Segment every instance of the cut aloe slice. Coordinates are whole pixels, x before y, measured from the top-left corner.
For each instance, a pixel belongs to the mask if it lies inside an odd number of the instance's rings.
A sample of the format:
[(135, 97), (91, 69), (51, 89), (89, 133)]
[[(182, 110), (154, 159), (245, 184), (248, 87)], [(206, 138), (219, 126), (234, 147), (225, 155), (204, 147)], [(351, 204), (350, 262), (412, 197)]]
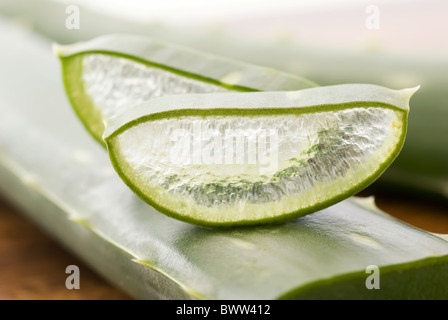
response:
[(104, 127), (103, 122), (115, 117), (130, 107), (152, 98), (168, 95), (187, 93), (201, 93), (235, 91), (256, 91), (295, 90), (316, 86), (310, 81), (302, 78), (266, 68), (247, 64), (160, 41), (139, 36), (125, 35), (108, 35), (85, 42), (67, 46), (54, 46), (55, 53), (61, 58), (66, 91), (74, 109), (86, 127), (98, 141), (102, 142)]
[(331, 205), (361, 190), (376, 179), (396, 157), (404, 142), (409, 100), (416, 89), (393, 90), (371, 85), (340, 85), (286, 92), (190, 94), (153, 99), (134, 108), (109, 122), (104, 137), (115, 169), (129, 187), (143, 199), (162, 212), (182, 220), (209, 226), (267, 223), (292, 219)]

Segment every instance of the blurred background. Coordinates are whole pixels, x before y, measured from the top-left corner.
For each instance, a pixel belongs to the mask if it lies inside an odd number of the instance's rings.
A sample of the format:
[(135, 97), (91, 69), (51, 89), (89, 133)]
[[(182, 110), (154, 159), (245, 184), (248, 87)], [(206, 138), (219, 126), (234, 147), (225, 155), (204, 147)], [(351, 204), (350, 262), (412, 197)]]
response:
[[(306, 77), (321, 85), (348, 83), (373, 83), (397, 89), (422, 85), (411, 101), (408, 136), (401, 154), (383, 176), (370, 187), (362, 192), (360, 196), (375, 195), (379, 207), (403, 221), (435, 233), (448, 233), (448, 2), (440, 0), (410, 0), (380, 1), (348, 0), (340, 1), (318, 0), (281, 0), (275, 1), (253, 0), (188, 0), (82, 0), (0, 0), (0, 19), (10, 21), (20, 28), (44, 36), (48, 42), (71, 43), (90, 39), (99, 35), (111, 33), (130, 33), (141, 34), (252, 63), (275, 68)], [(28, 232), (34, 236), (27, 240), (15, 236), (14, 229), (34, 228), (3, 201), (0, 218), (0, 254), (17, 258), (7, 261), (0, 259), (0, 270), (10, 270), (10, 276), (0, 271), (0, 298), (38, 297), (48, 291), (55, 279), (48, 270), (54, 270), (74, 259), (36, 230)], [(14, 272), (17, 265), (30, 259), (26, 249), (42, 241), (46, 250), (36, 257), (42, 264), (41, 276), (34, 287), (24, 288)], [(120, 292), (116, 292), (92, 273), (90, 277), (90, 289), (70, 295), (64, 290), (64, 298), (126, 298)], [(20, 274), (30, 273), (31, 278), (36, 274), (24, 267)]]
[[(325, 49), (360, 50), (377, 50), (383, 52), (402, 52), (445, 56), (448, 50), (445, 39), (448, 26), (446, 21), (447, 3), (441, 0), (378, 0), (374, 1), (358, 0), (341, 0), (337, 1), (319, 0), (280, 0), (276, 1), (258, 0), (216, 0), (212, 2), (204, 0), (168, 0), (162, 1), (148, 0), (1, 0), (1, 13), (10, 15), (62, 42), (70, 42), (87, 39), (100, 34), (114, 32), (127, 32), (157, 35), (188, 44), (196, 38), (207, 34), (219, 37), (224, 36), (242, 41), (270, 43), (279, 42), (309, 47), (316, 47)], [(71, 6), (76, 6), (79, 10), (79, 26), (72, 29), (66, 28), (66, 21), (71, 12)]]

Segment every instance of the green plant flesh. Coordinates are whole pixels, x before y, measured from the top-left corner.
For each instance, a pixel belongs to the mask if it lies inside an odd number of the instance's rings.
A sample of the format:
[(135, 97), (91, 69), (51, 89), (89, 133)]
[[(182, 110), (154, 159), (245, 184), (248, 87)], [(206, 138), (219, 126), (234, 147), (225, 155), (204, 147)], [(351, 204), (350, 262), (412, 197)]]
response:
[(54, 51), (61, 58), (65, 85), (67, 94), (75, 111), (87, 128), (100, 143), (104, 129), (103, 122), (111, 119), (135, 105), (152, 98), (168, 95), (187, 93), (198, 93), (240, 91), (296, 90), (316, 86), (311, 81), (267, 68), (250, 65), (151, 39), (129, 35), (108, 35), (90, 41), (69, 46), (55, 46)]
[(285, 92), (189, 94), (152, 99), (115, 118), (107, 124), (104, 137), (115, 169), (130, 188), (146, 201), (162, 212), (180, 219), (198, 224), (219, 226), (268, 223), (289, 220), (331, 205), (361, 190), (379, 176), (394, 159), (403, 145), (406, 129), (409, 99), (416, 89), (395, 90), (369, 85), (341, 85)]

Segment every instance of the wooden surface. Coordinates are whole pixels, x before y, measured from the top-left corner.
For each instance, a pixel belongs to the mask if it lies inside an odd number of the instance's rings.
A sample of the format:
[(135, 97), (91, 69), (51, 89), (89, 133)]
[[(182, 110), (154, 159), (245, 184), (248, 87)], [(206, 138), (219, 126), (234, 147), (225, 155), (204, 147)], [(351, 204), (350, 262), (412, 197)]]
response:
[[(43, 300), (51, 299), (76, 300), (82, 299), (89, 300), (130, 299), (127, 295), (106, 282), (75, 257), (65, 250), (45, 234), (17, 210), (0, 199), (0, 299)], [(79, 267), (80, 273), (80, 289), (68, 290), (65, 285), (66, 279), (69, 275), (65, 273), (66, 267), (70, 265), (75, 265)]]
[(440, 201), (437, 202), (433, 201), (418, 199), (412, 197), (398, 196), (391, 196), (379, 193), (380, 194), (376, 194), (376, 203), (379, 208), (395, 217), (396, 218), (421, 229), (435, 233), (444, 234), (448, 234), (448, 202), (443, 203)]
[[(83, 299), (87, 300), (92, 299), (100, 300), (111, 299), (131, 299), (127, 295), (106, 282), (75, 257), (62, 248), (15, 209), (0, 199), (0, 299), (20, 299), (24, 300), (33, 299)], [(385, 211), (409, 223), (432, 232), (448, 234), (448, 207), (444, 204), (431, 202), (402, 197), (392, 197), (377, 194), (377, 205)], [(68, 265), (77, 265), (80, 270), (80, 290), (68, 290), (65, 286), (66, 277), (65, 270)], [(368, 190), (362, 195), (369, 195)]]

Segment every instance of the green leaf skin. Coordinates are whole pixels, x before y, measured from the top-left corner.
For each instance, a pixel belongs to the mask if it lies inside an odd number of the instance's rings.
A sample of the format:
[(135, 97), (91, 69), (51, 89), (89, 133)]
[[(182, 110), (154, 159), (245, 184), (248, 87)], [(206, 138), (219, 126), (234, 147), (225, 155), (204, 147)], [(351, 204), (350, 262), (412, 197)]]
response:
[[(107, 145), (112, 164), (117, 172), (126, 184), (142, 199), (161, 212), (178, 219), (195, 224), (212, 227), (224, 227), (285, 222), (305, 215), (327, 207), (351, 196), (362, 190), (380, 176), (397, 156), (403, 145), (405, 139), (407, 118), (409, 107), (409, 99), (417, 89), (391, 90), (387, 88), (371, 85), (358, 85), (354, 84), (314, 88), (287, 92), (226, 93), (212, 93), (180, 95), (152, 99), (131, 109), (110, 121), (106, 126), (106, 130), (103, 138)], [(312, 204), (293, 211), (260, 218), (253, 218), (249, 212), (245, 212), (248, 217), (228, 220), (223, 216), (218, 220), (209, 220), (210, 217), (199, 218), (167, 207), (159, 203), (149, 189), (137, 181), (130, 171), (125, 169), (130, 165), (124, 160), (116, 141), (120, 134), (142, 123), (162, 119), (193, 116), (250, 116), (292, 114), (307, 114), (316, 112), (346, 110), (353, 108), (375, 107), (395, 110), (401, 113), (400, 122), (401, 134), (399, 139), (384, 161), (377, 169), (368, 171), (359, 183), (355, 184), (348, 190), (341, 191), (322, 201), (318, 201)]]
[(374, 52), (360, 49), (356, 51), (317, 50), (298, 44), (279, 42), (274, 43), (246, 38), (242, 40), (237, 36), (201, 30), (187, 31), (160, 25), (147, 24), (118, 17), (112, 17), (79, 5), (83, 15), (83, 27), (75, 32), (61, 27), (66, 5), (49, 0), (5, 0), (0, 3), (0, 13), (22, 18), (39, 32), (60, 43), (72, 43), (111, 33), (133, 33), (163, 39), (193, 48), (252, 63), (262, 65), (306, 77), (322, 85), (333, 85), (343, 83), (372, 83), (392, 88), (412, 87), (420, 84), (422, 87), (413, 99), (413, 110), (409, 118), (409, 130), (406, 143), (399, 156), (382, 176), (375, 182), (374, 186), (394, 192), (408, 193), (418, 196), (448, 200), (448, 145), (440, 138), (448, 136), (448, 127), (445, 120), (448, 116), (448, 79), (443, 71), (448, 69), (448, 58), (441, 53), (433, 56), (416, 56), (409, 52), (397, 54), (386, 52)]
[[(346, 200), (332, 207), (282, 225), (242, 229), (216, 230), (198, 227), (169, 218), (157, 212), (135, 196), (114, 173), (104, 149), (90, 137), (69, 108), (61, 83), (58, 63), (48, 50), (49, 43), (0, 21), (0, 33), (5, 49), (0, 52), (0, 111), (0, 187), (2, 194), (68, 248), (78, 255), (100, 274), (136, 298), (143, 299), (167, 298), (172, 299), (275, 299), (279, 298), (408, 299), (448, 299), (448, 242), (432, 234), (410, 227), (383, 214), (370, 205), (352, 200)], [(381, 269), (381, 290), (367, 290), (365, 286), (365, 268), (373, 263)]]
[(98, 142), (103, 143), (101, 138), (104, 130), (103, 122), (111, 120), (101, 114), (101, 107), (96, 105), (87, 94), (83, 78), (83, 55), (99, 54), (128, 59), (146, 66), (179, 76), (220, 87), (232, 91), (255, 91), (296, 90), (317, 86), (309, 80), (271, 69), (247, 64), (168, 43), (162, 41), (134, 35), (107, 35), (89, 41), (66, 46), (54, 45), (53, 51), (61, 59), (65, 89), (73, 108), (87, 129)]

